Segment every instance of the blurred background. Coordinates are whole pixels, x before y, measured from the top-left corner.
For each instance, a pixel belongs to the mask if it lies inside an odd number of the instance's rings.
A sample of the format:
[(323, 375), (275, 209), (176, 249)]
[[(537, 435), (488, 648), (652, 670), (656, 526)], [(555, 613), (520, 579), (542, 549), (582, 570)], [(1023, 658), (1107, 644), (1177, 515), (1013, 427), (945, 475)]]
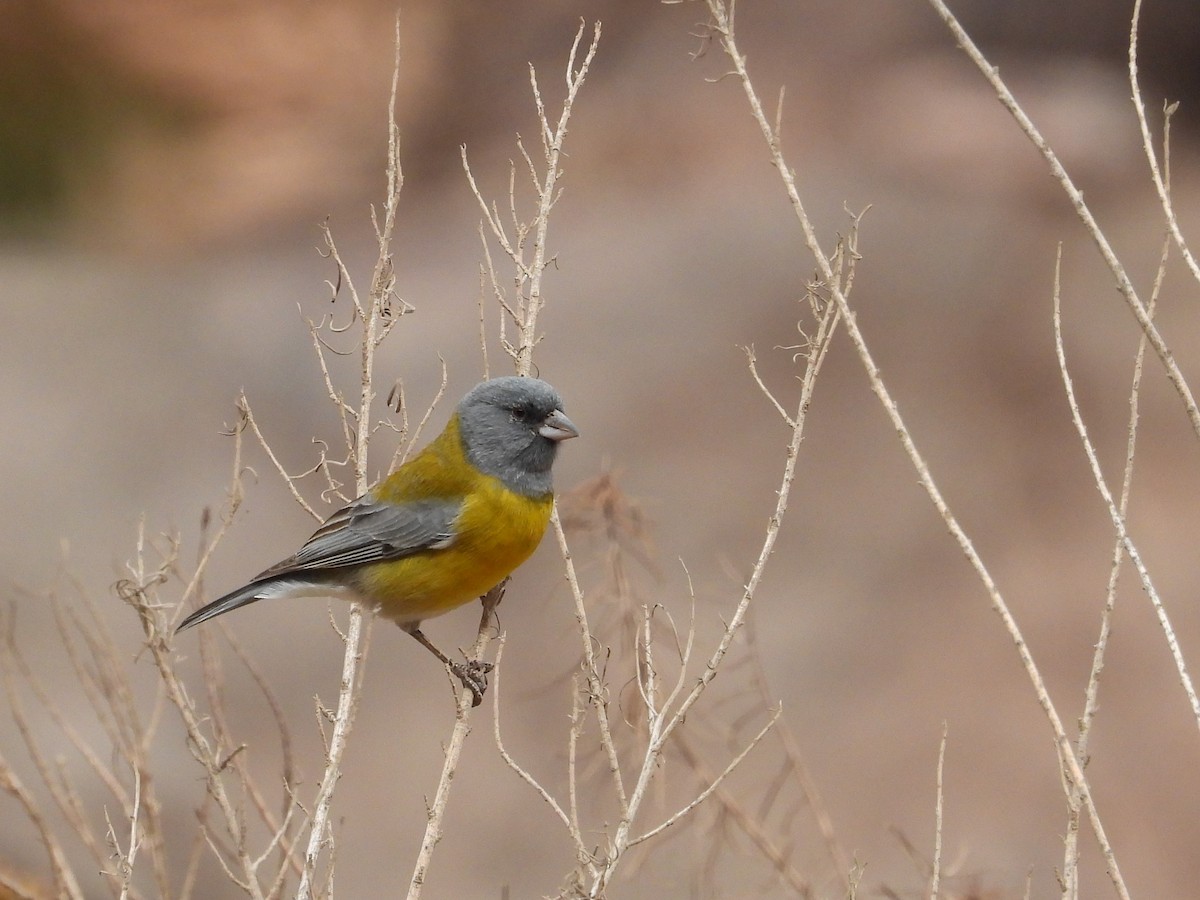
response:
[[(72, 677), (39, 597), (75, 579), (109, 611), (150, 694), (154, 670), (135, 656), (141, 626), (113, 595), (143, 517), (150, 532), (178, 529), (192, 558), (204, 508), (220, 508), (230, 476), (235, 397), (242, 388), (288, 467), (300, 471), (316, 460), (311, 438), (338, 439), (302, 318), (346, 310), (328, 301), (332, 265), (316, 251), (326, 219), (363, 287), (374, 257), (369, 211), (383, 196), (394, 5), (382, 2), (157, 4), (140, 0), (12, 0), (0, 5), (0, 387), (3, 592), (16, 598), (17, 640), (71, 707)], [(463, 143), (484, 193), (503, 204), (517, 133), (537, 145), (528, 63), (556, 116), (567, 53), (580, 20), (604, 22), (600, 51), (570, 123), (563, 195), (553, 214), (539, 372), (559, 388), (584, 436), (566, 446), (556, 474), (562, 492), (610, 469), (649, 522), (654, 564), (635, 574), (641, 596), (687, 617), (686, 564), (705, 636), (732, 610), (774, 505), (788, 433), (747, 372), (742, 345), (755, 345), (765, 380), (792, 406), (799, 303), (814, 269), (740, 89), (718, 49), (702, 42), (703, 6), (624, 2), (475, 4), (411, 0), (401, 8), (400, 123), (405, 179), (396, 252), (398, 291), (414, 307), (380, 357), (381, 384), (402, 378), (414, 411), (434, 397), (445, 358), (451, 399), (478, 381), (479, 211), (459, 164)], [(1112, 531), (1072, 428), (1054, 357), (1050, 291), (1060, 241), (1066, 345), (1082, 406), (1111, 485), (1119, 485), (1137, 328), (1061, 190), (932, 11), (921, 3), (814, 1), (739, 5), (739, 39), (765, 103), (785, 86), (784, 147), (827, 249), (867, 205), (852, 303), (865, 336), (933, 473), (1011, 605), (1065, 720), (1079, 716), (1112, 553)], [(952, 896), (1055, 896), (1067, 816), (1048, 725), (986, 596), (926, 499), (845, 337), (837, 339), (818, 387), (788, 517), (755, 606), (763, 665), (847, 853), (863, 868), (860, 896), (920, 896), (927, 874), (904, 844), (931, 855), (938, 741), (947, 722), (944, 844)], [(1146, 297), (1165, 231), (1140, 146), (1125, 65), (1131, 3), (961, 0), (953, 5), (1071, 172)], [(1200, 742), (1151, 608), (1127, 575), (1119, 600), (1088, 772), (1125, 877), (1136, 896), (1186, 897), (1199, 881)], [(339, 796), (338, 892), (347, 897), (390, 896), (408, 881), (453, 715), (443, 673), (408, 638), (375, 628), (366, 689)], [(554, 892), (572, 865), (570, 843), (552, 815), (502, 764), (481, 720), (466, 755), (426, 897), (532, 897)], [(556, 553), (549, 542), (515, 580), (505, 604), (505, 730), (511, 751), (562, 792), (569, 674), (579, 652)], [(1130, 524), (1190, 658), (1200, 652), (1195, 542), (1200, 454), (1179, 402), (1155, 363), (1148, 364)], [(253, 606), (229, 621), (277, 689), (314, 790), (321, 753), (311, 698), (334, 701), (341, 651), (319, 600), (309, 607)], [(1164, 99), (1183, 101), (1172, 131), (1173, 196), (1186, 235), (1200, 216), (1197, 159), (1200, 9), (1192, 0), (1160, 0), (1145, 9), (1140, 58), (1146, 103), (1157, 128)], [(616, 897), (784, 896), (763, 858), (709, 817), (656, 851), (611, 891)], [(220, 593), (290, 552), (313, 529), (259, 454), (244, 511), (210, 568), (209, 590)], [(1200, 370), (1195, 284), (1172, 262), (1162, 298), (1161, 328), (1188, 376)], [(193, 831), (199, 775), (176, 733), (166, 730), (160, 786), (184, 842)], [(839, 883), (811, 824), (779, 837), (820, 897), (840, 896)], [(46, 865), (30, 829), (4, 827), (0, 859), (36, 878)], [(777, 746), (749, 758), (742, 785), (751, 807), (780, 763)], [(253, 745), (262, 705), (231, 676), (231, 715)], [(468, 643), (477, 616), (465, 610), (429, 625), (445, 646)], [(1085, 896), (1107, 895), (1092, 837), (1084, 830)], [(579, 540), (585, 586), (606, 579), (600, 546)], [(30, 767), (7, 722), (0, 747), (24, 772)], [(228, 885), (210, 860), (201, 876), (212, 896)], [(502, 364), (489, 311), (492, 371)]]

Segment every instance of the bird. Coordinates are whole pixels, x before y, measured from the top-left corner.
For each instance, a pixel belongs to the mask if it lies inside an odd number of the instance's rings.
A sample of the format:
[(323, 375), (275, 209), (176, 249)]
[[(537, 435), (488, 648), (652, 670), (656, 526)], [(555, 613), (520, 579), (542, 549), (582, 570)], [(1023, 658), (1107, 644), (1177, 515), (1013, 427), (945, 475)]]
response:
[(465, 394), (440, 435), (365, 494), (332, 514), (294, 554), (266, 569), (244, 585), (195, 610), (178, 624), (175, 634), (258, 600), (320, 596), (354, 600), (395, 623), (426, 647), (462, 681), (477, 706), (482, 700), (488, 666), (463, 666), (449, 659), (426, 638), (420, 627), (424, 620), (450, 611), (485, 594), (503, 581), (535, 551), (547, 527), (553, 507), (552, 469), (560, 443), (580, 434), (566, 414), (559, 394), (548, 382), (528, 376), (505, 376), (482, 381)]

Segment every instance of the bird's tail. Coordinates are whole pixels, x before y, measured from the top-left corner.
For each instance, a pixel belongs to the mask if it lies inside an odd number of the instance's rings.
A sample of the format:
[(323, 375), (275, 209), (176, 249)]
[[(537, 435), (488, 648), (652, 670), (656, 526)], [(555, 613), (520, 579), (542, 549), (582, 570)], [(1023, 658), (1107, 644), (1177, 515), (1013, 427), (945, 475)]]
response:
[(215, 600), (188, 615), (176, 628), (175, 634), (227, 612), (252, 603), (270, 594), (265, 582), (254, 582)]

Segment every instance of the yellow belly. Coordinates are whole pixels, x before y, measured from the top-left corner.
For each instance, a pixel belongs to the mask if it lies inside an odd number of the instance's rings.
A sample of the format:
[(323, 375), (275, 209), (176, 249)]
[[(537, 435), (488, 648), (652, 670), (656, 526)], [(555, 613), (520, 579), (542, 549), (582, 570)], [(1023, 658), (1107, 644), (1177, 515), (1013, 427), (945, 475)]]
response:
[(538, 546), (549, 520), (553, 497), (529, 498), (510, 492), (497, 480), (483, 475), (470, 493), (455, 526), (456, 536), (452, 544), (444, 549), (424, 551), (397, 561), (365, 565), (355, 574), (356, 588), (366, 602), (376, 607), (379, 613), (405, 626), (444, 613), (480, 597), (524, 562)]

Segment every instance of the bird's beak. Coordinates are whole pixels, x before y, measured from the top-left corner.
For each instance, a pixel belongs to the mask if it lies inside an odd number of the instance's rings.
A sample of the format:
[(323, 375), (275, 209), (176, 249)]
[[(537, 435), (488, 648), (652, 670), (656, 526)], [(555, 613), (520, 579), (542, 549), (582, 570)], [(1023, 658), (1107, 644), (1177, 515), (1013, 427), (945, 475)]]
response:
[(558, 442), (579, 436), (579, 432), (576, 427), (561, 410), (554, 410), (544, 420), (538, 429), (538, 434), (551, 441)]

